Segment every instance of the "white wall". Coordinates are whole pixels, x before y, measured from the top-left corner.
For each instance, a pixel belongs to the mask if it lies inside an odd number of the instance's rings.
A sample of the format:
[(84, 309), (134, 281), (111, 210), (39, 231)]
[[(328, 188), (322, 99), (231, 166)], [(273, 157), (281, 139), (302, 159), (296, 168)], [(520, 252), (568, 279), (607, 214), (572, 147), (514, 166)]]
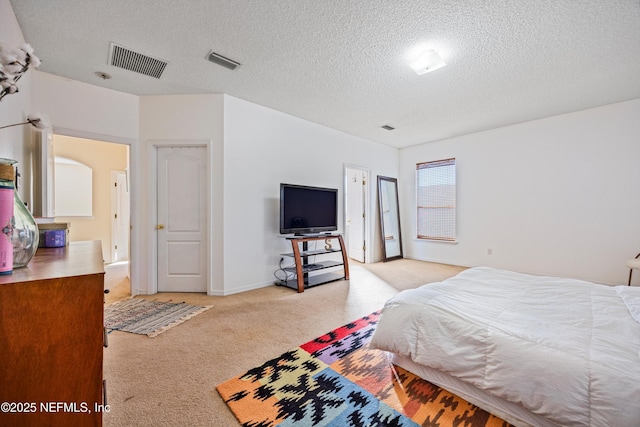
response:
[[(640, 99), (572, 113), (404, 149), (400, 153), (401, 183), (401, 203), (406, 256), (418, 259), (470, 266), (485, 265), (525, 272), (573, 277), (611, 284), (626, 283), (628, 271), (623, 262), (640, 252)], [(415, 240), (415, 163), (451, 157), (457, 158), (458, 244)], [(487, 255), (489, 247), (494, 254)]]
[(141, 293), (155, 293), (157, 288), (157, 256), (155, 245), (157, 216), (155, 195), (156, 191), (155, 146), (164, 145), (197, 144), (206, 144), (209, 156), (210, 183), (209, 220), (211, 242), (209, 250), (210, 259), (209, 272), (210, 279), (209, 294), (220, 295), (225, 294), (225, 269), (227, 254), (223, 252), (224, 227), (223, 212), (223, 183), (225, 179), (223, 118), (224, 118), (224, 95), (184, 95), (182, 96), (146, 96), (140, 98), (140, 136), (141, 146), (138, 165), (138, 178), (134, 183), (138, 189), (136, 193), (141, 199), (138, 221), (141, 227), (136, 228), (141, 245), (139, 251), (144, 267), (140, 277), (142, 285)]
[(44, 113), (48, 115), (56, 133), (79, 137), (99, 139), (108, 142), (120, 142), (130, 144), (134, 143), (138, 138), (139, 130), (139, 97), (137, 96), (64, 78), (35, 70), (34, 77), (34, 107), (36, 111)]
[[(375, 201), (375, 175), (397, 176), (399, 154), (397, 149), (356, 137), (267, 108), (225, 95), (224, 146), (224, 217), (225, 293), (232, 293), (272, 284), (274, 280), (273, 272), (278, 268), (281, 253), (291, 252), (291, 245), (279, 235), (279, 183), (288, 183), (335, 188), (339, 188), (339, 231), (344, 232), (344, 197), (343, 170), (346, 163), (371, 169), (371, 200)], [(379, 238), (375, 222), (372, 223), (374, 242), (368, 245), (375, 259), (380, 259)], [(371, 218), (376, 218), (376, 204), (372, 203)]]

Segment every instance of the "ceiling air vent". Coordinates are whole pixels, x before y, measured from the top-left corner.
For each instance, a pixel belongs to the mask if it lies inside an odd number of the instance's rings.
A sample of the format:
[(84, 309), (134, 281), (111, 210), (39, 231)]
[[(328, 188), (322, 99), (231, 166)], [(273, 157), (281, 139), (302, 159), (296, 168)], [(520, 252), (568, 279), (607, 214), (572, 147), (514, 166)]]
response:
[(211, 62), (232, 70), (234, 70), (241, 65), (240, 63), (225, 57), (212, 51), (207, 54), (206, 59)]
[(111, 65), (159, 79), (168, 64), (166, 61), (154, 58), (128, 49), (111, 42), (110, 48), (109, 61), (109, 65)]

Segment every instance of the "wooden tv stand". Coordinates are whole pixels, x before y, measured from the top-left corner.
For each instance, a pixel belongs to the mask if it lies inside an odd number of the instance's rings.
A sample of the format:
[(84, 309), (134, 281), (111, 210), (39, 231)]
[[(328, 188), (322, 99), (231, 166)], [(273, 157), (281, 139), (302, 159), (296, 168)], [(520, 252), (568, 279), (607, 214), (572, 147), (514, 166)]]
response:
[[(349, 280), (349, 270), (347, 253), (342, 236), (338, 234), (320, 234), (311, 236), (300, 236), (286, 237), (292, 244), (293, 253), (281, 254), (284, 256), (293, 257), (295, 262), (295, 267), (286, 267), (284, 270), (291, 273), (295, 273), (296, 279), (282, 280), (276, 284), (289, 287), (296, 290), (300, 293), (306, 288), (319, 285), (338, 280)], [(313, 263), (309, 263), (309, 257), (337, 253), (340, 252), (342, 256), (342, 262), (331, 260), (320, 261)], [(308, 246), (308, 242), (323, 241), (330, 245), (332, 240), (337, 240), (339, 244), (339, 248), (330, 247), (326, 248), (326, 243), (320, 250), (309, 250)], [(336, 271), (326, 272), (319, 274), (309, 274), (322, 270), (335, 268), (341, 266), (342, 274)]]

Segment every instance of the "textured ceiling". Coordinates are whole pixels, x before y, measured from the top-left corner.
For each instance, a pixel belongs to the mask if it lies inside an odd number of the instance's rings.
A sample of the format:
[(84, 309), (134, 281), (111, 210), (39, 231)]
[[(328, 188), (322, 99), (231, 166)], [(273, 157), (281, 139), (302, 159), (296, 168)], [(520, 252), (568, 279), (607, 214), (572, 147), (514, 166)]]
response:
[[(136, 95), (224, 93), (352, 134), (397, 147), (403, 147), (640, 97), (640, 1), (632, 0), (284, 0), (10, 0), (25, 38), (42, 60), (42, 71)], [(107, 65), (110, 42), (170, 63), (160, 79)], [(407, 59), (416, 49), (435, 48), (449, 65), (419, 77), (407, 64)], [(204, 60), (210, 50), (242, 63), (234, 72)], [(102, 81), (94, 72), (106, 72), (114, 78)], [(380, 128), (385, 123), (397, 128), (391, 132)]]

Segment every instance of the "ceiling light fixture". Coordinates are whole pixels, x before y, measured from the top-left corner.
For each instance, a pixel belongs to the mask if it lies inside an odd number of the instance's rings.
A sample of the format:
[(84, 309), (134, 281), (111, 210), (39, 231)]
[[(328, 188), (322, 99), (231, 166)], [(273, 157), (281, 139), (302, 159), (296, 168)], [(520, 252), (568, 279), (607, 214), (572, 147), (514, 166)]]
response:
[(438, 69), (447, 66), (445, 62), (435, 50), (426, 50), (419, 55), (415, 60), (409, 63), (410, 67), (419, 75), (423, 75), (424, 74)]

